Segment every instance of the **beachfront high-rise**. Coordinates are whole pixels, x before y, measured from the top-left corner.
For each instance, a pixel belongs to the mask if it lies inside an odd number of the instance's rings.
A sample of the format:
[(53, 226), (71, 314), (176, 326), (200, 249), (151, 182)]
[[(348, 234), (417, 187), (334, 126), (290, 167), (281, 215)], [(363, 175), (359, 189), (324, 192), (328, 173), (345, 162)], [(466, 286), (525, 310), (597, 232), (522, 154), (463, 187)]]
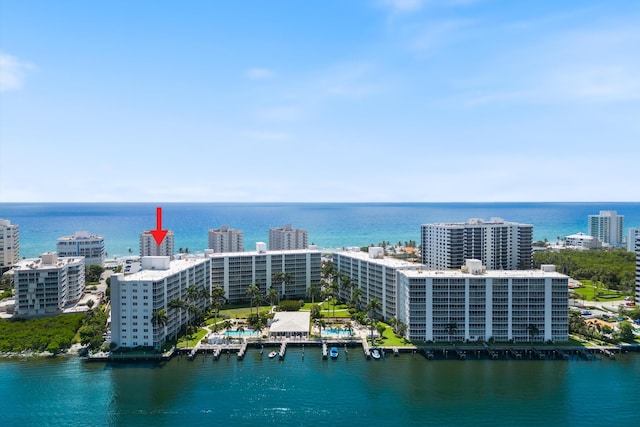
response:
[[(200, 295), (200, 291), (210, 292), (211, 280), (211, 260), (203, 257), (192, 257), (188, 259), (172, 260), (167, 256), (151, 257), (142, 257), (142, 268), (139, 272), (128, 275), (121, 273), (111, 275), (111, 340), (121, 347), (152, 347), (157, 349), (169, 338), (176, 337), (181, 328), (185, 327), (195, 315), (194, 310), (183, 309), (172, 303), (181, 301), (187, 304), (194, 304), (204, 312), (210, 305), (210, 298)], [(157, 321), (160, 310), (165, 310), (166, 320), (161, 322)], [(192, 285), (196, 292), (187, 291)]]
[(291, 224), (286, 224), (281, 228), (269, 228), (269, 250), (283, 250), (308, 249), (308, 232), (305, 230), (292, 228)]
[(158, 245), (150, 230), (146, 230), (140, 234), (140, 257), (153, 256), (165, 256), (174, 257), (174, 243), (175, 237), (173, 231), (169, 230), (160, 245)]
[(57, 239), (56, 249), (58, 256), (65, 257), (75, 257), (80, 256), (84, 257), (86, 266), (95, 265), (103, 266), (106, 256), (104, 236), (100, 235), (92, 235), (86, 231), (77, 231), (74, 235), (64, 236)]
[[(249, 300), (247, 292), (248, 288), (253, 285), (258, 286), (260, 295), (264, 298), (272, 287), (277, 293), (280, 299), (301, 299), (307, 297), (307, 292), (311, 284), (319, 284), (321, 275), (321, 252), (312, 249), (296, 250), (266, 251), (266, 244), (258, 241), (256, 251), (251, 251), (232, 253), (209, 253), (212, 263), (212, 287), (219, 286), (223, 288), (228, 302), (237, 303)], [(285, 276), (276, 274), (282, 272)]]
[(345, 250), (333, 252), (333, 262), (339, 277), (349, 277), (351, 285), (350, 289), (339, 288), (341, 300), (352, 301), (355, 288), (359, 288), (359, 300), (357, 304), (360, 308), (366, 307), (374, 298), (381, 304), (377, 315), (387, 319), (397, 316), (397, 289), (396, 282), (398, 269), (416, 269), (423, 268), (422, 265), (394, 258), (383, 256), (383, 248), (377, 247), (369, 247), (367, 252), (362, 252), (359, 248), (355, 247)]
[(19, 261), (19, 226), (16, 224), (11, 224), (11, 220), (0, 219), (0, 274), (9, 269)]
[(78, 301), (81, 297), (85, 288), (85, 270), (84, 257), (58, 257), (54, 251), (42, 254), (40, 258), (25, 259), (17, 263), (14, 267), (14, 279), (16, 298), (16, 305), (15, 312), (17, 317), (28, 317), (60, 314), (66, 306)]
[(427, 224), (421, 225), (422, 251), (422, 262), (428, 269), (456, 269), (462, 267), (467, 259), (479, 259), (488, 269), (505, 270), (528, 269), (532, 268), (532, 247), (533, 225), (511, 222), (507, 222), (500, 218), (493, 218), (488, 221), (475, 218), (464, 222), (458, 222)]
[(626, 241), (627, 247), (627, 251), (631, 252), (635, 252), (635, 246), (636, 238), (640, 236), (640, 228), (635, 227), (637, 228), (629, 228), (627, 231)]
[(611, 210), (601, 210), (598, 215), (588, 215), (588, 234), (599, 239), (602, 243), (613, 247), (617, 247), (621, 245), (623, 241), (624, 215), (617, 215), (617, 211)]
[(397, 319), (408, 325), (408, 338), (412, 340), (442, 342), (466, 340), (472, 341), (525, 342), (543, 342), (552, 341), (563, 342), (568, 340), (568, 315), (567, 306), (569, 277), (555, 271), (555, 265), (542, 266), (541, 270), (513, 271), (485, 270), (479, 260), (468, 260), (461, 270), (399, 270), (398, 275), (398, 312)]
[(217, 253), (226, 252), (240, 252), (244, 251), (243, 234), (242, 230), (232, 229), (227, 225), (223, 225), (218, 229), (209, 229), (208, 234), (208, 241), (209, 243), (208, 248)]

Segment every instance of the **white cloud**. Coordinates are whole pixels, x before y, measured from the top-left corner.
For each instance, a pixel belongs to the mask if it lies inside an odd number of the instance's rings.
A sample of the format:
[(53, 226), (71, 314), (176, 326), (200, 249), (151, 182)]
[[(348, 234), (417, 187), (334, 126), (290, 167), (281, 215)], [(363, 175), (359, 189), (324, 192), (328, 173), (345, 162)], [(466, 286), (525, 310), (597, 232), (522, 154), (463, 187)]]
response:
[(399, 13), (414, 12), (419, 10), (423, 7), (424, 0), (382, 0), (381, 3), (384, 6), (390, 8), (394, 12)]
[(273, 78), (275, 76), (275, 72), (273, 70), (266, 68), (252, 68), (245, 71), (245, 76), (252, 80), (264, 80)]
[(15, 90), (20, 89), (23, 85), (26, 72), (34, 68), (35, 68), (32, 64), (21, 61), (15, 57), (4, 53), (0, 53), (0, 92)]

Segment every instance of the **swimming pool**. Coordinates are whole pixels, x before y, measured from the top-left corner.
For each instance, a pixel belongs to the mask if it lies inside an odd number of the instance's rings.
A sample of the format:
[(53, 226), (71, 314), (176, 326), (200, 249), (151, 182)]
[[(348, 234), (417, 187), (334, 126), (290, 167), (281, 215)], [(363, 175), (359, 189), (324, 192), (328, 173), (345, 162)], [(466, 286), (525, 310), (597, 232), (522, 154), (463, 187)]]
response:
[(334, 329), (330, 328), (328, 329), (323, 329), (322, 332), (322, 336), (326, 335), (340, 337), (348, 337), (352, 335), (354, 331), (350, 331), (341, 329)]

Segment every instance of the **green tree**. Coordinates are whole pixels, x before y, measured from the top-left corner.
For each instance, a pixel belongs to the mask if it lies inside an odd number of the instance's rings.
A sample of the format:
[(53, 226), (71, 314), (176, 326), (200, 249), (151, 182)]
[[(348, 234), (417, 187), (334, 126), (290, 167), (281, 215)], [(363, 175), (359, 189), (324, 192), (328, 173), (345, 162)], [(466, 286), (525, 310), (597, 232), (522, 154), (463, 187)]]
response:
[(452, 342), (452, 338), (453, 336), (457, 331), (458, 327), (456, 322), (451, 322), (445, 326), (445, 329), (449, 337), (449, 342)]
[(214, 309), (214, 332), (218, 330), (217, 320), (220, 309), (225, 302), (225, 293), (223, 288), (218, 285), (213, 288), (211, 293), (212, 305)]
[(374, 328), (377, 322), (377, 312), (381, 309), (381, 305), (379, 301), (374, 297), (369, 303), (366, 308), (368, 319), (369, 319), (370, 327), (371, 343), (374, 344), (374, 338), (373, 331), (374, 333)]
[[(151, 318), (152, 325), (154, 326), (154, 335), (156, 335), (156, 330), (161, 328), (164, 330), (168, 322), (168, 317), (166, 309), (162, 308), (153, 312)], [(162, 346), (163, 342), (159, 342), (157, 349), (158, 349)], [(164, 337), (166, 337), (166, 330), (162, 335), (164, 341)], [(155, 343), (155, 338), (154, 341)]]
[(539, 328), (534, 324), (529, 324), (527, 328), (529, 333), (530, 341), (533, 342), (538, 334), (539, 334)]
[(620, 340), (624, 342), (630, 343), (634, 342), (635, 337), (633, 333), (633, 328), (630, 322), (626, 321), (623, 321), (619, 326), (619, 330), (618, 335)]

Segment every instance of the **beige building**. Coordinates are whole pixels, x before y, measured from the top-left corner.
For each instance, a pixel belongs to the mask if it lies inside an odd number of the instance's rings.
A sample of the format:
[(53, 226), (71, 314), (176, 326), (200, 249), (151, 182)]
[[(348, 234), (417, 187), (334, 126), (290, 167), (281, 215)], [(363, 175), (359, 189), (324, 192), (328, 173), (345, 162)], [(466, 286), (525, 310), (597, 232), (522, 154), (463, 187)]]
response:
[(0, 219), (0, 274), (10, 268), (19, 261), (19, 226), (16, 224), (11, 224), (11, 221), (4, 219)]

